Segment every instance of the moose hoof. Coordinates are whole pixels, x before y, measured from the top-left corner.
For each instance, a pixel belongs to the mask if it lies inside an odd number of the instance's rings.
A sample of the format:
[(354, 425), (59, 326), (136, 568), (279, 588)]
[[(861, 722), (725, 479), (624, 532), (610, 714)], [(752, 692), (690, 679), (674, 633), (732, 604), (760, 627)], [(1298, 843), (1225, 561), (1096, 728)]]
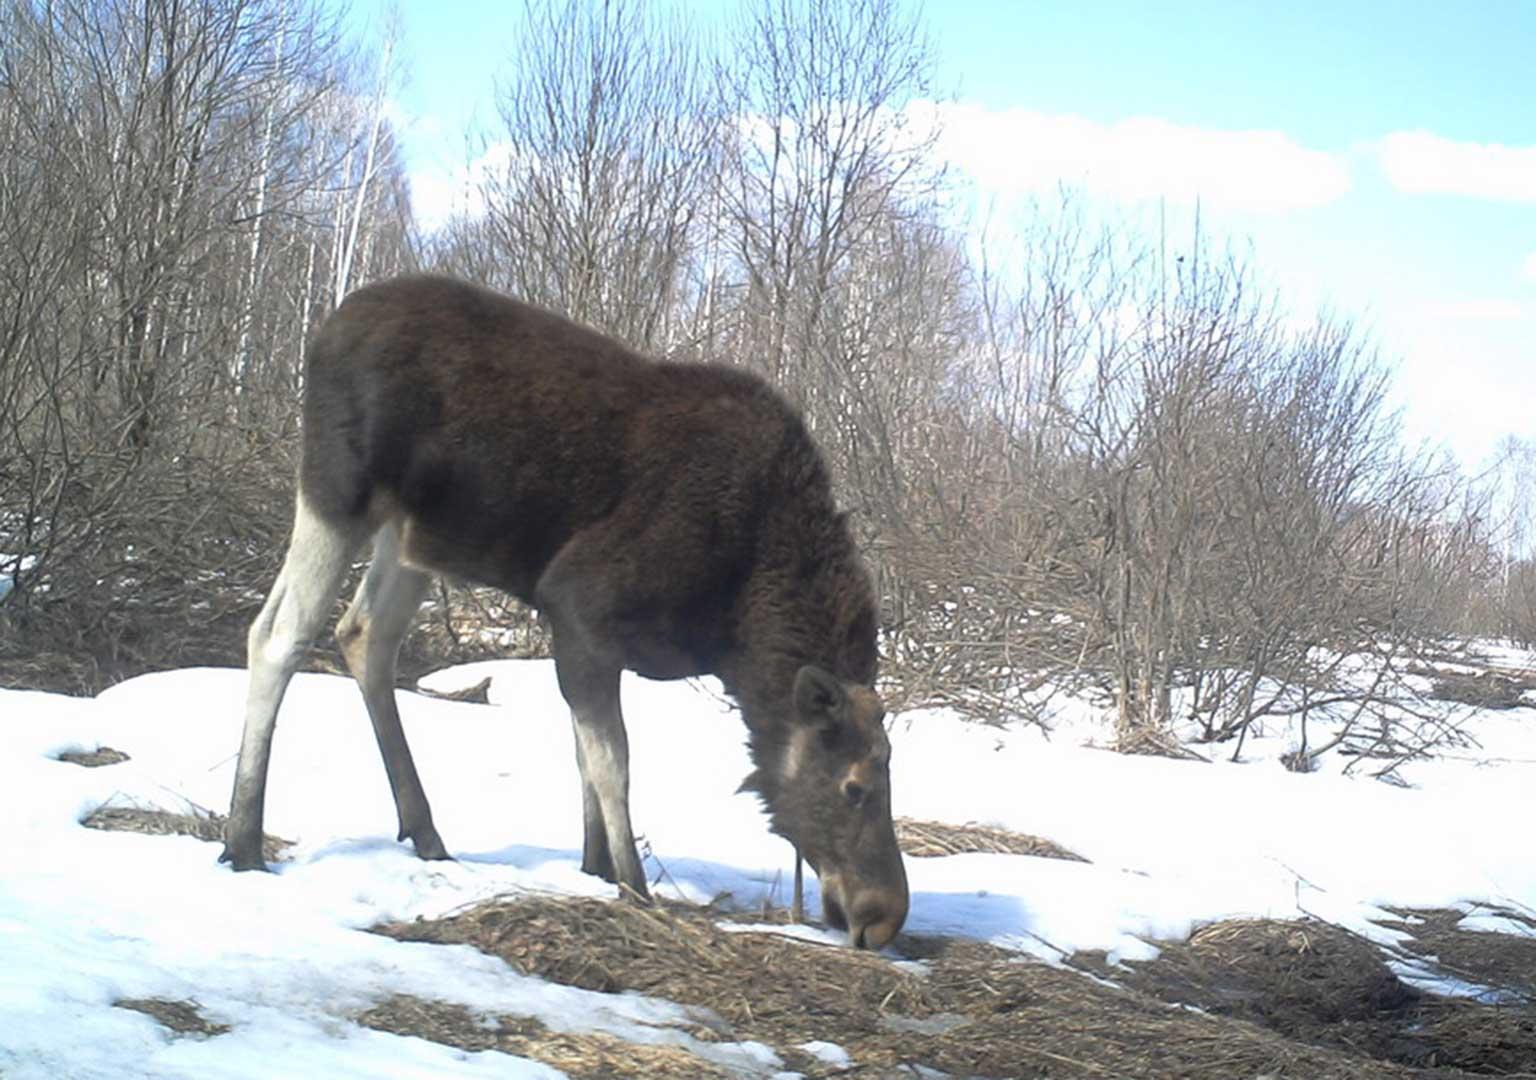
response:
[(619, 900), (633, 903), (643, 906), (650, 906), (653, 901), (646, 886), (642, 883), (639, 889), (627, 884), (620, 883), (618, 887)]
[(245, 845), (227, 843), (219, 858), (219, 863), (229, 863), (235, 872), (256, 870), (264, 872), (268, 869), (260, 851), (259, 844), (252, 851)]
[(584, 859), (582, 865), (582, 873), (599, 877), (610, 884), (619, 884), (618, 878), (614, 871), (611, 861), (605, 860), (600, 861)]
[(421, 859), (425, 861), (444, 861), (452, 859), (434, 828), (428, 828), (411, 837), (416, 854)]

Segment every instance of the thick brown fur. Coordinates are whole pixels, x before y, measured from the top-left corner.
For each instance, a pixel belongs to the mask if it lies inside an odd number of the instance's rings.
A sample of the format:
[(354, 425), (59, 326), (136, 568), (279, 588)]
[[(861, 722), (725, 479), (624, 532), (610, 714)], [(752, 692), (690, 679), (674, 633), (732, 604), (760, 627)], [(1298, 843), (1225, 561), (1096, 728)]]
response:
[(619, 704), (619, 671), (666, 679), (715, 673), (741, 707), (755, 768), (746, 783), (765, 800), (774, 824), (819, 872), (828, 917), (861, 945), (879, 946), (897, 932), (907, 912), (907, 886), (892, 823), (883, 707), (875, 690), (877, 608), (869, 577), (834, 501), (828, 471), (800, 416), (762, 380), (729, 366), (657, 362), (554, 314), (452, 279), (417, 275), (368, 286), (351, 295), (316, 333), (307, 359), (302, 460), (294, 542), (250, 639), (251, 687), (224, 857), (239, 870), (260, 866), (259, 835), (273, 726), (297, 653), (318, 629), (355, 547), (372, 535), (376, 557), (337, 634), (364, 694), (399, 810), (401, 832), (425, 859), (447, 857), (408, 749), (391, 690), (395, 652), (432, 571), (503, 589), (539, 608), (551, 625), (556, 672), (573, 717), (584, 798), (583, 866), (643, 898), (648, 890), (629, 822), (627, 742)]
[(624, 644), (623, 666), (660, 678), (717, 672), (752, 714), (783, 704), (798, 666), (813, 662), (849, 681), (871, 686), (876, 673), (876, 607), (868, 577), (833, 501), (826, 467), (797, 413), (776, 392), (752, 375), (721, 365), (657, 363), (553, 314), (450, 279), (412, 276), (355, 292), (318, 333), (309, 357), (301, 488), (319, 513), (336, 518), (403, 517), (407, 562), (504, 589), (537, 607), (553, 600), (538, 589), (556, 556), (580, 533), (611, 558), (606, 565), (583, 566), (591, 591), (608, 597), (598, 638)]

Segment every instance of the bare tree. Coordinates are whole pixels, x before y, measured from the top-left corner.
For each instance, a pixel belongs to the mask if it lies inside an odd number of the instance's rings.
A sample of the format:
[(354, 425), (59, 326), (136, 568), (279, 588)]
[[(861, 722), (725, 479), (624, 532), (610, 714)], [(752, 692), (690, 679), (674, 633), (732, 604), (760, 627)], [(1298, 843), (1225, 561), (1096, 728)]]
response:
[(823, 380), (806, 369), (828, 303), (856, 252), (894, 221), (911, 216), (939, 187), (930, 152), (937, 132), (914, 123), (908, 107), (930, 92), (932, 56), (918, 22), (889, 0), (806, 0), (761, 0), (748, 8), (717, 77), (734, 116), (722, 185), (722, 229), (746, 293), (736, 308), (748, 361), (775, 380), (807, 391)]
[(449, 228), (446, 264), (607, 331), (650, 351), (666, 351), (680, 343), (679, 313), (686, 310), (697, 218), (711, 177), (718, 107), (710, 98), (698, 44), (681, 22), (661, 20), (636, 1), (529, 0), (512, 45), (507, 73), (496, 91), (501, 122), (486, 152), (500, 164), (488, 171), (482, 190), (485, 214)]
[[(177, 594), (199, 572), (225, 582), (236, 607), (260, 547), (241, 543), (284, 528), (271, 490), (292, 476), (283, 443), (296, 422), (298, 345), (293, 329), (312, 319), (326, 273), (327, 200), (354, 187), (340, 167), (357, 124), (332, 122), (352, 67), (334, 23), (302, 0), (223, 0), (215, 3), (0, 0), (0, 125), (8, 148), (0, 167), (0, 278), (8, 285), (0, 361), (0, 551), (26, 567), (0, 613), (7, 627), (26, 621), (30, 642), (47, 642), (79, 672), (92, 663), (107, 673), (145, 653), (150, 616), (179, 614), (161, 624), (164, 651), (206, 648), (228, 605), (189, 609)], [(394, 203), (371, 196), (356, 247), (357, 273), (398, 266), (410, 236), (403, 180), (385, 137), (375, 170)]]

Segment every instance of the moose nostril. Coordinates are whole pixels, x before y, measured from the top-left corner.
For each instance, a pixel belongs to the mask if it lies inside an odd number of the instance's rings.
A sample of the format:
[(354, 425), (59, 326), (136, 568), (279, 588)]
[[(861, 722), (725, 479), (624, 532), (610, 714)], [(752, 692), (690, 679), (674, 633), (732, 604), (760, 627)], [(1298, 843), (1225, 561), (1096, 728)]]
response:
[(846, 781), (843, 787), (843, 793), (847, 801), (851, 806), (858, 807), (862, 805), (867, 795), (866, 789), (860, 784), (854, 781)]
[(871, 899), (855, 904), (850, 921), (850, 941), (856, 948), (873, 950), (881, 948), (895, 937), (904, 921), (905, 909), (888, 907), (880, 901)]

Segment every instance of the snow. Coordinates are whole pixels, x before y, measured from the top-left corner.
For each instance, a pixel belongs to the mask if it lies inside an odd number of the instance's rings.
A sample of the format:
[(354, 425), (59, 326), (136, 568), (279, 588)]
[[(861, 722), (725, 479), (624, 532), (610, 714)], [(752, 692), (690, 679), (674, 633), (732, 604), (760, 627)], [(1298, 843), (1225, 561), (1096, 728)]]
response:
[(837, 1069), (844, 1069), (852, 1067), (853, 1063), (847, 1052), (840, 1045), (820, 1040), (814, 1040), (801, 1044), (800, 1048), (823, 1063)]
[[(491, 707), (400, 694), (401, 712), (439, 829), (457, 862), (422, 863), (394, 839), (394, 811), (369, 724), (350, 679), (296, 676), (279, 719), (267, 804), (267, 831), (298, 842), (274, 874), (235, 874), (217, 864), (218, 846), (190, 839), (92, 831), (77, 822), (102, 803), (181, 809), (227, 805), (244, 693), (244, 672), (200, 668), (139, 677), (91, 699), (0, 689), (0, 1058), (4, 1077), (256, 1077), (282, 1073), (334, 1077), (553, 1077), (554, 1069), (497, 1052), (471, 1053), (363, 1028), (352, 1018), (393, 993), (459, 1003), (481, 1014), (533, 1016), (553, 1029), (683, 1045), (743, 1076), (776, 1076), (784, 1064), (762, 1044), (698, 1042), (685, 1031), (697, 1014), (667, 1000), (588, 992), (527, 977), (470, 948), (409, 943), (360, 931), (382, 920), (436, 916), (488, 897), (525, 890), (608, 897), (612, 887), (580, 873), (580, 795), (567, 715), (547, 661), (500, 661), (441, 671), (425, 683), (450, 690), (491, 677)], [(1228, 917), (1317, 915), (1388, 942), (1380, 905), (1469, 907), (1474, 928), (1529, 933), (1500, 912), (1536, 910), (1536, 855), (1521, 832), (1536, 810), (1536, 727), (1529, 709), (1470, 716), (1480, 746), (1405, 767), (1406, 788), (1341, 774), (1341, 760), (1300, 776), (1277, 764), (1295, 738), (1282, 724), (1248, 743), (1243, 764), (1122, 756), (1084, 745), (1104, 737), (1102, 709), (1058, 694), (1054, 730), (974, 726), (941, 709), (903, 713), (892, 721), (894, 808), (903, 817), (1001, 826), (1049, 838), (1090, 862), (982, 854), (908, 860), (912, 931), (975, 936), (1052, 963), (1078, 949), (1103, 949), (1113, 960), (1153, 956), (1152, 940), (1184, 937), (1199, 924)], [(625, 676), (634, 815), (656, 891), (701, 902), (727, 894), (745, 911), (788, 901), (793, 854), (738, 784), (748, 770), (742, 727), (714, 683), (656, 683)], [(204, 1017), (232, 1029), (214, 1038), (172, 1037), (156, 1020), (112, 1003), (150, 997), (196, 1001)], [(90, 770), (55, 760), (60, 752), (104, 745), (128, 752), (130, 762)], [(834, 1030), (802, 1049), (832, 1066), (847, 1062)], [(815, 928), (731, 928), (789, 933), (823, 947), (841, 936)], [(806, 903), (819, 910), (813, 878)]]

